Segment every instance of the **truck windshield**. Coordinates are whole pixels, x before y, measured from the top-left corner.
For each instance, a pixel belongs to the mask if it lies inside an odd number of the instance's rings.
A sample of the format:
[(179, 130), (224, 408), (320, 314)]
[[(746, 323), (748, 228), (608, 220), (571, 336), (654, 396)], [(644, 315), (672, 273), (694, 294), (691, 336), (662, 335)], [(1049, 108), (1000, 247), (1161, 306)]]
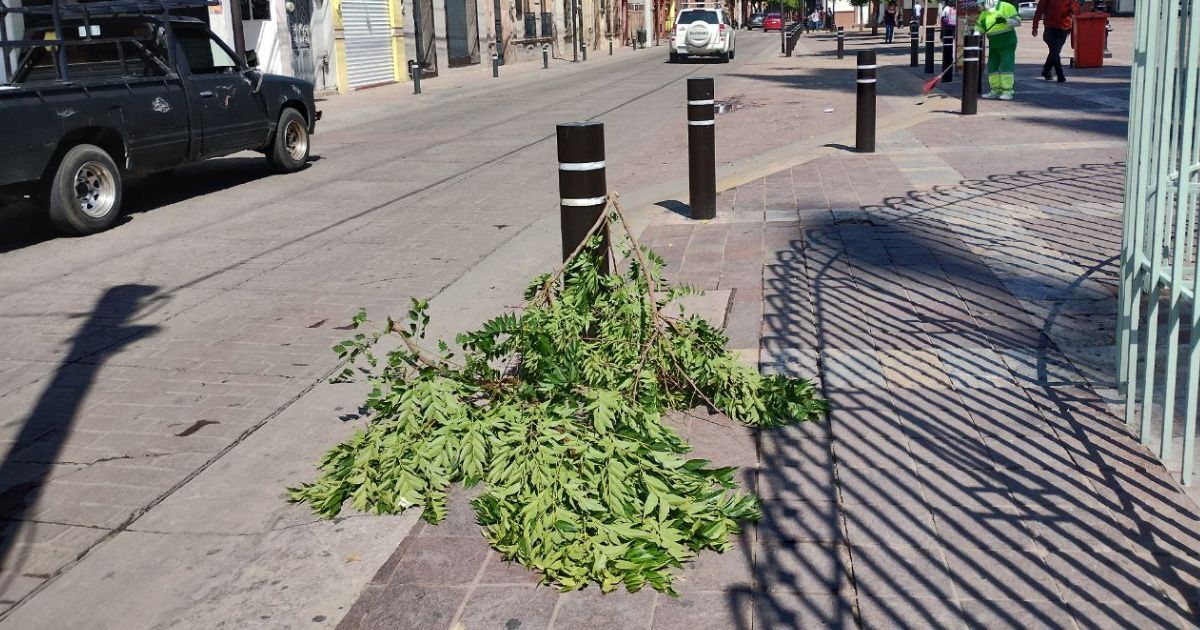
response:
[(716, 11), (698, 10), (688, 10), (680, 13), (676, 23), (681, 24), (690, 24), (699, 21), (705, 22), (711, 24), (719, 24), (719, 19)]
[(201, 26), (186, 26), (174, 25), (176, 36), (192, 74), (216, 74), (238, 72), (239, 64), (229, 51), (205, 28)]

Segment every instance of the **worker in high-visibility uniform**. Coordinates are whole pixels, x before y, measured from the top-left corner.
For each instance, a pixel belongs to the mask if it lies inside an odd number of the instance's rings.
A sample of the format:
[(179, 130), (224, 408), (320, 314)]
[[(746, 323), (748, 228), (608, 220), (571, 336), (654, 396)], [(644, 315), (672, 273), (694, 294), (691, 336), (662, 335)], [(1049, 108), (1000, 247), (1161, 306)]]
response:
[(1014, 98), (1015, 77), (1014, 72), (1017, 37), (1015, 29), (1021, 22), (1017, 8), (1012, 4), (995, 0), (985, 0), (983, 9), (979, 15), (974, 28), (976, 34), (986, 35), (988, 43), (987, 68), (989, 76), (990, 93), (983, 96), (983, 98), (1010, 100)]

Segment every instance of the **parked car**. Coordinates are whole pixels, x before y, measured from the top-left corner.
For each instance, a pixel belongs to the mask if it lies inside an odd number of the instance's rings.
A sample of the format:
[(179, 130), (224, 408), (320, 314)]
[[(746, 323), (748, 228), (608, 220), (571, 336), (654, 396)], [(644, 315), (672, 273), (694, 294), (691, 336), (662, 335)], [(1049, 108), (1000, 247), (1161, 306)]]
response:
[[(248, 150), (260, 151), (277, 172), (292, 172), (304, 167), (309, 157), (310, 137), (320, 116), (315, 106), (311, 82), (259, 72), (253, 50), (244, 62), (200, 20), (166, 14), (166, 6), (207, 6), (202, 0), (135, 2), (125, 1), (26, 7), (22, 13), (53, 12), (60, 27), (36, 27), (25, 31), (24, 40), (62, 42), (59, 46), (25, 44), (9, 83), (0, 85), (0, 198), (31, 198), (45, 209), (54, 227), (63, 233), (86, 234), (110, 228), (120, 215), (123, 183), (127, 176), (168, 170), (182, 164)], [(74, 7), (87, 7), (87, 17)]]
[(762, 27), (765, 32), (773, 30), (783, 30), (783, 21), (781, 15), (777, 13), (772, 13), (765, 16)]
[(724, 63), (734, 58), (736, 49), (736, 37), (734, 29), (730, 25), (729, 18), (724, 9), (689, 9), (679, 12), (676, 21), (676, 28), (673, 34), (669, 59), (673, 63), (686, 59), (691, 56), (714, 56)]
[(747, 30), (751, 30), (755, 28), (763, 29), (765, 14), (761, 13), (752, 13), (749, 17), (746, 26)]
[(1020, 2), (1018, 5), (1018, 9), (1019, 17), (1023, 20), (1032, 20), (1036, 11), (1037, 2)]

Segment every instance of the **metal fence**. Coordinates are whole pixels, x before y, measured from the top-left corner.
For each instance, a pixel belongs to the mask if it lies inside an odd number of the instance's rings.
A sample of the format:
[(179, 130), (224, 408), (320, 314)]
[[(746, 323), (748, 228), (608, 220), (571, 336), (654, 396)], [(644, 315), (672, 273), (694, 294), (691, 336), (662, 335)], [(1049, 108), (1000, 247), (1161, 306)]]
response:
[[(1125, 421), (1145, 445), (1157, 448), (1158, 456), (1165, 461), (1179, 456), (1182, 461), (1181, 482), (1191, 484), (1194, 470), (1198, 385), (1200, 378), (1200, 312), (1195, 299), (1200, 292), (1197, 258), (1197, 192), (1200, 188), (1200, 139), (1197, 127), (1200, 69), (1200, 8), (1195, 0), (1148, 0), (1137, 4), (1131, 88), (1116, 354), (1118, 393), (1125, 402)], [(1182, 441), (1182, 453), (1172, 453), (1176, 440)]]

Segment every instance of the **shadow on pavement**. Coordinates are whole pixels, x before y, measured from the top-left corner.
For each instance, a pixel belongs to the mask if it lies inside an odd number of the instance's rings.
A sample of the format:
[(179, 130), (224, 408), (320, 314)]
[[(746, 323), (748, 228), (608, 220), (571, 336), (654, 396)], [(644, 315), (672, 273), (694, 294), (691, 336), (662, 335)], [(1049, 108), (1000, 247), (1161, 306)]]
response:
[[(144, 285), (123, 285), (110, 288), (98, 301), (71, 341), (71, 347), (53, 373), (27, 417), (12, 420), (21, 424), (0, 464), (0, 569), (6, 574), (0, 592), (14, 579), (21, 577), (25, 559), (16, 546), (20, 539), (36, 538), (39, 519), (35, 513), (42, 491), (62, 459), (61, 451), (69, 435), (78, 428), (74, 425), (86, 397), (106, 359), (125, 346), (155, 333), (158, 327), (137, 325), (131, 323), (153, 300), (158, 288)], [(40, 575), (43, 580), (52, 576)]]
[[(1111, 413), (1054, 340), (1062, 327), (1087, 335), (1079, 320), (1061, 322), (1087, 307), (1115, 319), (1114, 254), (1119, 247), (1121, 164), (1097, 164), (1003, 175), (908, 194), (862, 210), (802, 211), (799, 231), (764, 269), (763, 368), (803, 377), (807, 362), (820, 360), (822, 384), (833, 408), (827, 433), (789, 428), (761, 433), (759, 483), (765, 506), (755, 558), (758, 591), (756, 624), (886, 628), (979, 627), (1104, 627), (1173, 628), (1194, 617), (1196, 566), (1190, 555), (1200, 542), (1200, 512)], [(764, 535), (781, 530), (787, 534), (764, 544)], [(1032, 303), (1046, 308), (1035, 316), (1025, 309)]]
[[(209, 160), (182, 166), (173, 172), (156, 173), (126, 178), (122, 214), (114, 230), (130, 220), (130, 215), (151, 212), (160, 208), (235, 187), (276, 174), (262, 157), (234, 157)], [(44, 215), (32, 201), (22, 201), (8, 206), (0, 205), (0, 253), (14, 251), (60, 237), (51, 227)], [(315, 155), (310, 158), (310, 163), (321, 159)]]

